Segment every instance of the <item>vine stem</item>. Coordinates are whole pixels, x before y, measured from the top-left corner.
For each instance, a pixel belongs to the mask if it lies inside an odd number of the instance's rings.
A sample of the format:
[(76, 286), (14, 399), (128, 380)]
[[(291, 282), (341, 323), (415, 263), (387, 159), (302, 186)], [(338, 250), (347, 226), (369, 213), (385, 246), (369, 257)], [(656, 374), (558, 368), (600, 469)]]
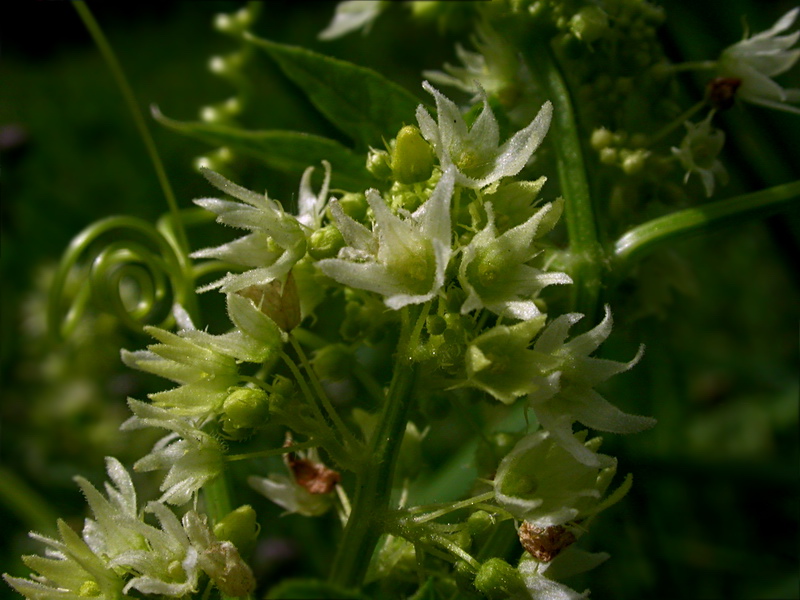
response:
[(330, 582), (347, 588), (359, 587), (362, 583), (371, 558), (384, 527), (383, 523), (389, 506), (394, 470), (407, 423), (409, 410), (413, 401), (412, 394), (416, 376), (416, 365), (411, 357), (419, 323), (427, 313), (428, 304), (421, 312), (418, 307), (407, 307), (401, 311), (402, 324), (392, 379), (385, 400), (379, 422), (370, 439), (363, 466), (357, 476), (355, 494), (350, 515), (332, 565)]
[(669, 242), (737, 221), (751, 220), (780, 210), (800, 196), (800, 180), (752, 193), (726, 199), (679, 211), (652, 220), (637, 226), (622, 235), (614, 244), (615, 269), (623, 270), (649, 253)]
[(575, 111), (569, 90), (547, 39), (531, 35), (531, 41), (523, 46), (528, 65), (537, 78), (547, 99), (553, 103), (553, 125), (549, 137), (554, 147), (560, 185), (566, 202), (565, 219), (569, 236), (570, 274), (575, 282), (572, 289), (572, 308), (592, 318), (597, 308), (600, 289), (604, 252), (598, 240), (598, 232)]
[(152, 163), (173, 219), (178, 243), (184, 255), (188, 254), (189, 244), (182, 223), (176, 199), (168, 179), (156, 146), (147, 126), (134, 94), (112, 48), (99, 25), (94, 18), (90, 10), (83, 0), (77, 0), (72, 3), (93, 39), (111, 72), (121, 92)]

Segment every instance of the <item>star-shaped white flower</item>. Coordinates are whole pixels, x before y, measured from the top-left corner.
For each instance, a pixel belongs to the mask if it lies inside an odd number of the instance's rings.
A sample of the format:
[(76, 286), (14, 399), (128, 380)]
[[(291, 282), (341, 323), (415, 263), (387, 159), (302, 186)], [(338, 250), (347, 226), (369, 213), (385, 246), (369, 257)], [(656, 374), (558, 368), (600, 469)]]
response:
[[(488, 221), (486, 227), (475, 235), (463, 251), (458, 278), (468, 295), (461, 309), (462, 314), (484, 307), (499, 315), (527, 321), (542, 313), (532, 299), (547, 285), (572, 283), (571, 278), (564, 273), (543, 271), (526, 264), (540, 251), (532, 241), (548, 232), (556, 222), (564, 201), (547, 204), (537, 211), (525, 222), (498, 236), (492, 203), (485, 204)], [(550, 215), (546, 225), (542, 226), (543, 220)]]
[[(217, 221), (226, 225), (251, 231), (248, 235), (217, 247), (203, 249), (190, 254), (194, 258), (214, 258), (252, 268), (242, 273), (228, 273), (225, 277), (198, 289), (202, 292), (217, 288), (226, 293), (232, 293), (254, 285), (263, 285), (275, 280), (282, 280), (287, 276), (293, 265), (305, 256), (307, 246), (305, 233), (298, 219), (286, 213), (280, 204), (272, 200), (265, 194), (259, 194), (246, 189), (207, 169), (202, 172), (213, 185), (242, 202), (235, 202), (213, 198), (196, 199), (194, 203), (218, 215)], [(312, 210), (309, 206), (309, 218), (313, 219)]]
[(678, 159), (686, 171), (683, 183), (687, 182), (692, 173), (697, 173), (700, 177), (708, 198), (713, 194), (716, 179), (725, 184), (728, 180), (727, 172), (723, 165), (717, 158), (722, 149), (726, 137), (722, 130), (714, 129), (711, 125), (713, 110), (704, 120), (698, 123), (685, 122), (687, 132), (683, 139), (679, 148), (673, 147), (672, 152)]
[(655, 425), (655, 419), (625, 413), (611, 404), (593, 389), (598, 384), (619, 373), (629, 370), (638, 362), (643, 353), (643, 346), (631, 361), (626, 363), (588, 356), (609, 336), (613, 324), (610, 309), (606, 305), (606, 314), (602, 322), (594, 328), (566, 342), (568, 331), (584, 315), (572, 313), (559, 316), (543, 330), (533, 347), (534, 351), (549, 355), (560, 360), (561, 364), (550, 372), (536, 377), (537, 390), (528, 395), (529, 403), (542, 427), (550, 432), (554, 440), (583, 464), (593, 467), (608, 466), (614, 460), (607, 456), (598, 454), (576, 440), (572, 431), (572, 424), (577, 421), (595, 430), (622, 434), (637, 433)]
[(454, 171), (448, 168), (442, 175), (430, 197), (412, 215), (396, 216), (375, 189), (367, 190), (366, 197), (375, 217), (372, 231), (346, 215), (337, 202), (331, 202), (331, 212), (342, 235), (348, 246), (341, 249), (337, 258), (320, 260), (316, 264), (324, 274), (345, 285), (374, 292), (383, 295), (385, 304), (395, 310), (410, 304), (418, 304), (434, 298), (444, 283), (446, 268), (452, 253), (451, 242), (450, 205), (454, 187)]
[(720, 75), (741, 80), (741, 84), (737, 91), (737, 96), (745, 101), (798, 114), (800, 114), (800, 108), (789, 104), (800, 102), (800, 89), (785, 89), (771, 78), (789, 70), (800, 58), (800, 48), (790, 49), (800, 38), (800, 31), (785, 35), (777, 35), (791, 28), (800, 13), (800, 7), (796, 7), (783, 15), (770, 29), (754, 35), (730, 46), (723, 51), (717, 65)]
[(134, 470), (145, 471), (168, 469), (168, 473), (160, 487), (163, 494), (159, 501), (180, 505), (189, 502), (203, 485), (216, 478), (222, 471), (224, 465), (222, 448), (216, 439), (201, 430), (190, 420), (174, 416), (167, 410), (130, 398), (128, 403), (134, 415), (121, 426), (124, 431), (146, 427), (160, 427), (173, 432), (158, 441), (151, 452), (135, 463)]
[(483, 110), (469, 129), (455, 104), (426, 81), (423, 85), (424, 89), (433, 95), (436, 102), (438, 122), (434, 120), (421, 104), (417, 109), (416, 115), (422, 135), (433, 147), (443, 170), (456, 168), (456, 183), (470, 188), (481, 189), (502, 178), (518, 174), (527, 163), (546, 135), (552, 118), (552, 105), (548, 100), (531, 123), (500, 146), (498, 123), (489, 105), (488, 98), (484, 90), (479, 87), (479, 95), (483, 103)]

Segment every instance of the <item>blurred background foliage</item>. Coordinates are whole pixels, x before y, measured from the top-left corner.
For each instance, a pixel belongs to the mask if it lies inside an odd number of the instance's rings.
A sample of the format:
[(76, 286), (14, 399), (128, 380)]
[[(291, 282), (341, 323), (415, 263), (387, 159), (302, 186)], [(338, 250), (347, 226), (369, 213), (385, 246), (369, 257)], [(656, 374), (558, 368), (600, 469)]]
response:
[[(647, 434), (606, 440), (604, 449), (620, 458), (620, 473), (634, 472), (635, 485), (627, 500), (604, 515), (585, 539), (590, 549), (610, 551), (612, 560), (572, 586), (590, 585), (595, 598), (799, 598), (798, 539), (800, 472), (798, 354), (798, 308), (800, 304), (800, 223), (797, 211), (686, 241), (647, 259), (640, 268), (649, 284), (623, 290), (614, 301), (619, 324), (604, 350), (611, 358), (625, 358), (640, 340), (648, 345), (644, 361), (604, 390), (623, 410), (656, 416), (659, 425)], [(5, 53), (0, 68), (0, 158), (2, 162), (0, 365), (2, 396), (0, 406), (0, 518), (5, 525), (0, 562), (8, 573), (26, 574), (18, 555), (34, 550), (25, 533), (32, 528), (49, 534), (58, 515), (79, 527), (85, 506), (71, 477), (79, 473), (98, 483), (103, 480), (103, 456), (114, 454), (130, 465), (155, 439), (116, 431), (127, 415), (126, 396), (142, 397), (162, 385), (122, 367), (118, 348), (142, 348), (148, 338), (120, 329), (111, 317), (89, 316), (70, 340), (57, 343), (47, 338), (44, 297), (56, 263), (71, 237), (92, 221), (113, 214), (131, 214), (154, 222), (167, 208), (138, 135), (104, 63), (69, 2), (25, 2), (5, 8), (1, 26)], [(209, 56), (236, 50), (232, 41), (211, 28), (213, 14), (234, 11), (240, 3), (211, 2), (99, 3), (90, 6), (116, 51), (143, 108), (155, 102), (167, 117), (195, 121), (200, 106), (226, 99), (233, 89), (206, 69)], [(315, 38), (329, 21), (336, 3), (272, 1), (265, 8), (255, 32), (270, 39), (304, 46), (376, 69), (420, 96), (421, 71), (454, 61), (454, 37), (430, 24), (413, 24), (399, 12), (377, 21), (368, 37), (354, 35), (324, 44)], [(729, 141), (722, 157), (735, 178), (717, 197), (791, 181), (800, 173), (800, 117), (747, 106), (723, 115)], [(767, 29), (793, 3), (713, 0), (692, 3), (664, 0), (668, 18), (661, 36), (672, 61), (711, 58), (741, 36), (742, 14), (753, 31)], [(272, 544), (260, 557), (259, 568), (265, 576), (277, 568), (295, 574), (325, 572), (329, 546), (319, 541), (335, 534), (335, 524), (295, 516), (271, 520), (279, 511), (252, 497)], [(261, 54), (251, 66), (256, 96), (241, 120), (246, 126), (316, 132), (346, 142)], [(209, 148), (152, 123), (152, 131), (182, 208), (211, 191), (191, 161)], [(236, 181), (289, 203), (295, 199), (300, 174), (278, 173), (247, 159), (235, 164)], [(659, 315), (627, 319), (638, 301), (666, 287), (674, 291)], [(428, 441), (423, 448), (435, 465), (461, 434), (460, 429)], [(193, 247), (215, 244), (218, 227), (189, 232)], [(704, 82), (687, 74), (682, 81), (699, 97)], [(142, 478), (142, 498), (155, 497), (155, 483)]]

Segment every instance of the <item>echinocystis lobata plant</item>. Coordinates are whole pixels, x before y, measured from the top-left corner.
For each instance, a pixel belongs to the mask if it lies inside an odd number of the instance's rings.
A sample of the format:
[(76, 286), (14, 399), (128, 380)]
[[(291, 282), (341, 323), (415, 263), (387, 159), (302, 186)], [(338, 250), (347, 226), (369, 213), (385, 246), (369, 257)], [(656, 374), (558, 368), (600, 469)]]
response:
[[(718, 114), (744, 102), (799, 114), (800, 90), (784, 88), (773, 80), (798, 61), (795, 7), (766, 31), (748, 34), (710, 61), (670, 64), (656, 35), (664, 10), (641, 0), (496, 0), (481, 2), (393, 2), (343, 1), (320, 38), (331, 39), (369, 28), (384, 13), (403, 11), (463, 37), (458, 64), (427, 72), (411, 92), (370, 69), (255, 36), (258, 18), (270, 5), (256, 3), (216, 18), (215, 27), (240, 45), (240, 51), (211, 60), (212, 71), (235, 83), (236, 96), (201, 111), (201, 122), (179, 122), (153, 111), (161, 124), (219, 147), (196, 162), (213, 195), (193, 201), (200, 209), (179, 209), (160, 170), (172, 212), (155, 227), (129, 216), (106, 219), (75, 238), (56, 277), (50, 310), (51, 326), (67, 336), (90, 299), (154, 340), (146, 349), (121, 350), (125, 365), (171, 381), (147, 398), (130, 398), (125, 430), (156, 428), (165, 435), (131, 467), (107, 457), (108, 482), (101, 488), (76, 476), (91, 513), (80, 534), (60, 520), (57, 539), (31, 534), (47, 547), (43, 556), (24, 556), (31, 578), (4, 576), (10, 586), (30, 599), (260, 597), (566, 599), (589, 597), (562, 580), (594, 568), (610, 556), (580, 548), (600, 513), (620, 501), (634, 484), (630, 473), (615, 482), (618, 459), (601, 451), (600, 433), (633, 435), (657, 425), (651, 417), (624, 412), (598, 390), (606, 380), (635, 367), (647, 354), (643, 346), (617, 361), (599, 356), (601, 345), (612, 335), (615, 292), (625, 278), (649, 276), (633, 269), (641, 257), (675, 238), (783, 209), (800, 195), (800, 181), (715, 201), (727, 179)], [(309, 100), (351, 143), (289, 131), (249, 131), (236, 118), (251, 99), (246, 66), (262, 50), (307, 94)], [(320, 538), (330, 543), (328, 573), (283, 580), (259, 578), (252, 556), (272, 525), (259, 516), (267, 502), (320, 524)], [(471, 456), (470, 480), (455, 493), (421, 503), (422, 489), (450, 476), (445, 459), (425, 457), (426, 443), (466, 419), (474, 419), (479, 442), (449, 443), (447, 453)], [(296, 202), (249, 189), (225, 175), (244, 156), (294, 174), (301, 165)], [(220, 246), (189, 248), (185, 228), (210, 218), (241, 233)], [(228, 329), (210, 333), (197, 294), (223, 294)], [(692, 69), (709, 72), (706, 91), (687, 106), (677, 73)], [(130, 470), (163, 472), (158, 498), (139, 499)], [(84, 269), (86, 287), (67, 311), (61, 292), (71, 271)], [(86, 7), (76, 5), (122, 82), (120, 69)], [(111, 232), (132, 234), (135, 241), (115, 243), (86, 258), (94, 240)]]

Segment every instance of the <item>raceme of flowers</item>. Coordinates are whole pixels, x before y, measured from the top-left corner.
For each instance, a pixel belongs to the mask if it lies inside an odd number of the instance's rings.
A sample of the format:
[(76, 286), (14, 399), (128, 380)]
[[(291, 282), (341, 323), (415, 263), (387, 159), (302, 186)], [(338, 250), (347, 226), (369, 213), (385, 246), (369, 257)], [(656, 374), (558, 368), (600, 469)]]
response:
[[(552, 116), (552, 104), (546, 102), (532, 121), (501, 144), (499, 126), (483, 88), (477, 88), (482, 110), (470, 128), (456, 104), (426, 82), (422, 86), (436, 99), (437, 119), (421, 105), (416, 112), (419, 129), (403, 129), (404, 141), (394, 144), (393, 168), (403, 173), (391, 188), (366, 190), (363, 214), (350, 213), (345, 198), (329, 198), (331, 167), (324, 161), (324, 183), (316, 195), (311, 188), (312, 166), (301, 177), (298, 215), (287, 214), (281, 204), (205, 169), (205, 178), (236, 201), (209, 197), (195, 202), (216, 215), (219, 223), (248, 231), (242, 238), (191, 255), (241, 267), (199, 290), (221, 289), (233, 329), (218, 335), (197, 329), (183, 307), (174, 307), (178, 333), (150, 326), (146, 331), (158, 341), (146, 350), (121, 352), (126, 365), (172, 380), (178, 387), (150, 395), (150, 402), (129, 399), (132, 416), (122, 428), (155, 427), (169, 432), (133, 468), (138, 471), (166, 470), (159, 500), (144, 507), (160, 522), (160, 529), (144, 523), (128, 473), (115, 459), (108, 460), (107, 500), (85, 480), (78, 481), (96, 518), (87, 522), (82, 538), (60, 523), (61, 541), (35, 536), (52, 549), (50, 558), (26, 557), (27, 566), (41, 574), (32, 579), (6, 578), (13, 587), (30, 598), (100, 596), (111, 598), (130, 591), (176, 597), (194, 593), (206, 575), (226, 594), (251, 588), (252, 575), (231, 542), (216, 539), (201, 515), (191, 510), (179, 521), (167, 504), (187, 505), (224, 471), (226, 449), (220, 438), (247, 436), (269, 418), (271, 396), (243, 374), (243, 364), (274, 365), (289, 335), (330, 290), (346, 288), (351, 295), (378, 295), (390, 312), (425, 303), (443, 308), (456, 287), (464, 294), (446, 322), (485, 315), (488, 325), (463, 335), (462, 361), (442, 376), (454, 387), (473, 387), (508, 405), (523, 397), (544, 429), (526, 438), (501, 462), (494, 485), (497, 505), (537, 527), (555, 526), (593, 514), (615, 470), (614, 460), (596, 452), (600, 441), (572, 431), (574, 421), (605, 432), (630, 433), (652, 426), (654, 420), (622, 413), (593, 390), (598, 383), (635, 365), (639, 356), (625, 364), (590, 356), (611, 332), (611, 312), (593, 329), (566, 342), (568, 330), (582, 315), (564, 314), (548, 322), (540, 292), (549, 286), (571, 284), (570, 275), (553, 270), (541, 256), (547, 245), (542, 238), (556, 226), (565, 202), (535, 203), (545, 179), (517, 180), (546, 136)], [(300, 463), (327, 477), (325, 486), (310, 488), (293, 472), (248, 479), (252, 487), (290, 512), (314, 517), (329, 510), (339, 475), (321, 464), (314, 449)], [(517, 572), (527, 589), (574, 593), (542, 575), (548, 566), (527, 566)], [(310, 251), (320, 231), (336, 241), (322, 256)], [(322, 286), (315, 303), (304, 302), (300, 291)], [(330, 426), (322, 419), (303, 433), (310, 437)], [(304, 413), (296, 412), (294, 423), (306, 423)], [(409, 198), (418, 203), (411, 211), (403, 207)], [(457, 215), (452, 208), (457, 197), (463, 206)]]

